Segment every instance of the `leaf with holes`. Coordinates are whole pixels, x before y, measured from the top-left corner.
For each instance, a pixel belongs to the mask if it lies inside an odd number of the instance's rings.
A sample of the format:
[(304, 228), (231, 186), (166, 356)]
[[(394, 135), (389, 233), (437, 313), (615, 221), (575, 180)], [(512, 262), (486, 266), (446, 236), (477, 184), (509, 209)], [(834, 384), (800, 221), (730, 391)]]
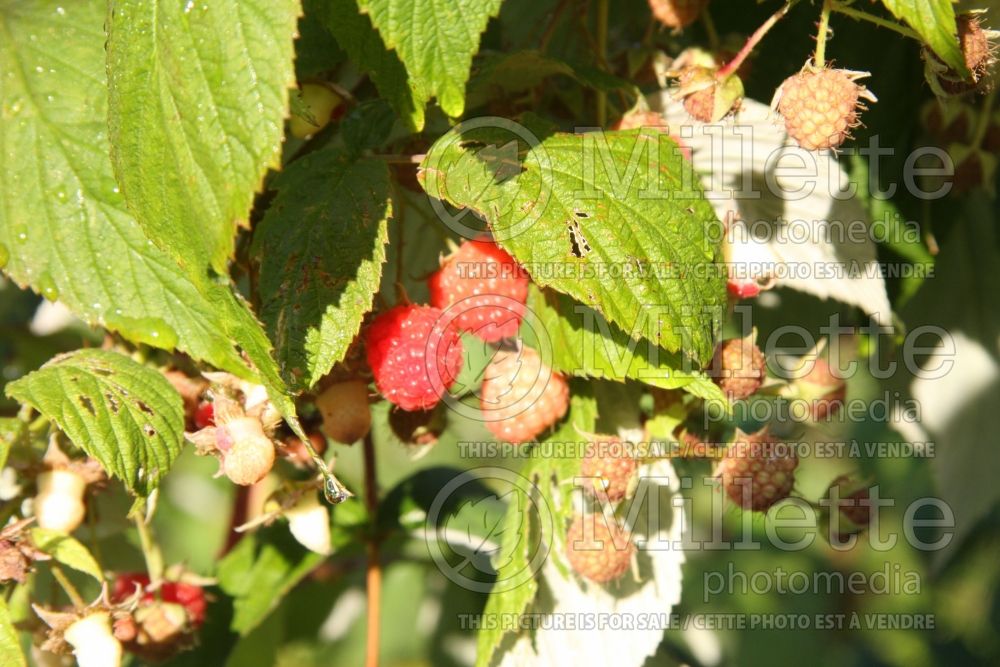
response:
[(304, 3), (307, 11), (314, 11), (339, 44), (359, 66), (368, 72), (380, 95), (387, 100), (395, 111), (412, 130), (419, 131), (424, 128), (425, 110), (428, 98), (426, 93), (408, 80), (407, 73), (396, 52), (388, 49), (374, 28), (369, 17), (360, 13), (357, 0), (329, 0), (325, 2), (309, 2)]
[(587, 376), (619, 381), (632, 378), (650, 385), (667, 389), (681, 388), (698, 397), (725, 402), (727, 398), (716, 385), (696, 368), (684, 368), (685, 360), (680, 355), (657, 346), (647, 339), (637, 341), (617, 326), (609, 322), (595, 310), (551, 289), (542, 289), (532, 286), (529, 292), (526, 325), (522, 325), (522, 335), (543, 335), (549, 338), (548, 344), (536, 346), (544, 356), (548, 353), (552, 356), (545, 361), (556, 370), (576, 376)]
[(237, 225), (247, 222), (252, 201), (267, 168), (280, 166), (283, 123), (288, 107), (288, 89), (294, 85), (293, 42), (300, 8), (298, 0), (218, 0), (211, 2), (180, 2), (176, 0), (124, 0), (111, 4), (108, 20), (107, 63), (110, 96), (109, 117), (112, 162), (128, 206), (152, 240), (183, 264), (190, 275), (203, 276), (208, 266), (225, 275)]
[(967, 70), (957, 36), (957, 28), (953, 0), (881, 0), (895, 17), (906, 22), (917, 32), (922, 40), (950, 67), (959, 72), (966, 73)]
[(644, 337), (673, 352), (680, 351), (703, 363), (712, 355), (715, 332), (725, 304), (725, 276), (720, 261), (721, 226), (694, 175), (673, 139), (654, 129), (580, 134), (552, 134), (539, 141), (524, 128), (506, 120), (486, 118), (461, 124), (434, 143), (420, 167), (419, 178), (428, 194), (479, 214), (489, 222), (496, 240), (524, 266), (538, 285), (560, 291), (591, 307), (633, 337)]
[(148, 495), (167, 472), (182, 447), (184, 416), (181, 397), (161, 373), (138, 363), (124, 355), (113, 351), (86, 349), (57, 356), (37, 370), (6, 386), (6, 393), (12, 398), (30, 405), (56, 423), (75, 445), (99, 461), (110, 474), (121, 479), (131, 491), (143, 496)]
[(480, 36), (490, 19), (498, 13), (502, 0), (358, 0), (358, 6), (371, 20), (387, 47), (394, 50), (405, 67), (418, 98), (427, 99), (435, 96), (442, 110), (451, 117), (461, 116), (465, 108), (465, 84), (469, 77), (473, 56), (479, 49)]
[(261, 314), (273, 341), (288, 385), (308, 388), (343, 358), (360, 327), (363, 316), (370, 310), (374, 293), (378, 290), (388, 237), (387, 220), (391, 213), (389, 171), (384, 162), (372, 159), (352, 160), (337, 150), (318, 150), (294, 162), (271, 183), (277, 193), (254, 235), (254, 252), (261, 262), (259, 284)]

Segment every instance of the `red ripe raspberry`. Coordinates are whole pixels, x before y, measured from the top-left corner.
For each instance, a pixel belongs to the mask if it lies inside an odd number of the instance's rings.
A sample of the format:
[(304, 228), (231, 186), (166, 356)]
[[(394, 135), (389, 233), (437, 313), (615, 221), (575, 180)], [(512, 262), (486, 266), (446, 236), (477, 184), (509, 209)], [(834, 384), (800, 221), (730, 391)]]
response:
[(188, 618), (193, 626), (197, 627), (204, 623), (207, 603), (203, 589), (199, 586), (183, 582), (165, 582), (162, 586), (160, 592), (161, 596), (164, 601), (182, 605), (188, 613)]
[(582, 576), (596, 583), (606, 583), (620, 578), (629, 569), (632, 557), (636, 551), (635, 546), (628, 535), (613, 520), (608, 522), (602, 514), (592, 514), (575, 516), (567, 532), (566, 539), (566, 554), (573, 570)]
[(198, 405), (194, 415), (194, 424), (199, 430), (210, 426), (215, 426), (214, 407), (214, 403), (207, 401), (203, 401)]
[(815, 420), (821, 420), (836, 413), (843, 404), (846, 396), (846, 385), (845, 380), (834, 375), (828, 362), (822, 358), (817, 358), (808, 374), (798, 380), (799, 385), (802, 395), (809, 403), (811, 416)]
[(669, 28), (678, 29), (688, 26), (696, 20), (703, 9), (707, 4), (708, 0), (649, 0), (649, 4), (654, 17)]
[(150, 584), (150, 577), (144, 573), (135, 572), (120, 574), (114, 581), (111, 594), (111, 602), (120, 603), (128, 599), (137, 592), (141, 592), (140, 605), (148, 605), (159, 599), (168, 603), (181, 605), (186, 610), (188, 619), (192, 626), (198, 627), (204, 622), (206, 613), (207, 603), (203, 589), (199, 586), (185, 582), (173, 581), (164, 581), (155, 592), (146, 590)]
[(457, 327), (489, 342), (516, 335), (524, 315), (529, 279), (527, 273), (511, 256), (485, 235), (473, 240), (465, 241), (429, 279), (430, 302), (432, 306), (446, 311)]
[(519, 444), (532, 441), (562, 418), (568, 409), (569, 399), (568, 384), (564, 377), (544, 364), (536, 351), (523, 346), (519, 351), (498, 351), (485, 370), (480, 396), (480, 406), (485, 418), (485, 425), (499, 440)]
[(627, 494), (631, 482), (636, 474), (638, 463), (626, 444), (611, 436), (600, 436), (589, 444), (581, 465), (580, 476), (588, 478), (585, 489), (593, 495), (598, 495), (602, 492), (606, 494), (609, 501), (614, 502), (622, 500)]
[(859, 110), (866, 108), (859, 101), (863, 98), (876, 102), (875, 97), (864, 87), (855, 82), (865, 74), (839, 69), (819, 69), (809, 67), (783, 81), (775, 96), (775, 105), (784, 120), (787, 133), (802, 147), (812, 151), (839, 147), (849, 135), (850, 130), (859, 125)]
[(753, 336), (748, 336), (741, 339), (728, 339), (717, 345), (709, 373), (713, 380), (727, 395), (732, 400), (742, 400), (754, 394), (764, 381), (766, 374), (766, 361), (763, 354), (753, 341)]
[(794, 482), (794, 472), (799, 462), (793, 450), (782, 443), (776, 442), (765, 428), (756, 433), (747, 435), (737, 430), (736, 440), (727, 450), (716, 469), (716, 477), (721, 480), (722, 487), (731, 500), (743, 508), (755, 511), (764, 511), (790, 495)]
[(377, 389), (387, 400), (405, 410), (426, 410), (436, 405), (457, 376), (463, 364), (463, 348), (458, 331), (446, 321), (441, 310), (433, 307), (404, 304), (395, 307), (379, 315), (367, 330), (365, 340), (368, 363), (373, 373)]

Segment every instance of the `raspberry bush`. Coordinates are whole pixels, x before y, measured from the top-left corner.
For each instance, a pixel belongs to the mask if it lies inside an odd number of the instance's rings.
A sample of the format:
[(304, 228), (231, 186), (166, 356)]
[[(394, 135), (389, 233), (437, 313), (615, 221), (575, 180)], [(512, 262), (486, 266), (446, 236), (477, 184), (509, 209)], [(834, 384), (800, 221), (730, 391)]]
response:
[(991, 446), (1000, 377), (996, 172), (1000, 133), (996, 80), (997, 19), (984, 3), (943, 0), (766, 0), (740, 3), (705, 0), (253, 0), (222, 2), (0, 0), (0, 666), (334, 665), (793, 664), (1000, 664), (995, 636), (998, 448)]

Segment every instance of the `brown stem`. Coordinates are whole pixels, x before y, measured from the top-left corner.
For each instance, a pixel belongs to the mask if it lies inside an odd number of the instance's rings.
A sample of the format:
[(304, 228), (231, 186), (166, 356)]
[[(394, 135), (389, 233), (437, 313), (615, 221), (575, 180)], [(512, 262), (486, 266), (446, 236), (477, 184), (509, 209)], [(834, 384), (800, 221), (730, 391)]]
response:
[(375, 451), (372, 437), (370, 433), (365, 436), (363, 444), (364, 450), (365, 501), (373, 531), (369, 535), (366, 547), (367, 557), (366, 582), (367, 598), (367, 616), (366, 667), (377, 667), (379, 662), (381, 581), (382, 577), (380, 558), (380, 539), (377, 529), (378, 496)]
[(546, 25), (545, 29), (540, 38), (539, 42), (538, 51), (544, 53), (547, 49), (550, 41), (553, 36), (558, 23), (559, 19), (569, 4), (568, 0), (560, 0), (555, 9), (551, 12), (548, 24)]
[(716, 77), (720, 80), (736, 72), (753, 50), (766, 34), (781, 18), (785, 16), (797, 0), (789, 0), (785, 5), (773, 14), (750, 36), (745, 44), (732, 60), (718, 70)]
[(236, 490), (226, 539), (220, 554), (220, 558), (230, 552), (240, 540), (244, 534), (236, 531), (236, 528), (246, 523), (248, 514), (248, 507), (250, 499), (250, 491), (251, 487), (245, 486), (236, 486)]
[(425, 158), (426, 154), (419, 153), (417, 154), (379, 154), (371, 156), (390, 164), (405, 164), (409, 165), (421, 163)]

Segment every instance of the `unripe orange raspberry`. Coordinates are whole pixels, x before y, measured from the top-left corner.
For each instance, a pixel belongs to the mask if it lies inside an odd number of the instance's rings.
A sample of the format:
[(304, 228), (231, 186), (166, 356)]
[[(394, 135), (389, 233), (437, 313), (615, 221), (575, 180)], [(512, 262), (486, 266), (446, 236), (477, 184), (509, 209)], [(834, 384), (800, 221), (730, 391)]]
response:
[(611, 502), (617, 502), (625, 498), (638, 469), (638, 462), (627, 444), (611, 436), (599, 436), (588, 444), (587, 450), (581, 463), (580, 476), (589, 478), (584, 488), (593, 495), (599, 495), (603, 492)]
[(530, 348), (523, 347), (515, 351), (500, 350), (486, 368), (480, 394), (480, 405), (485, 421), (485, 427), (501, 441), (523, 444), (534, 440), (563, 417), (568, 409), (569, 399), (569, 387), (565, 378), (542, 362), (538, 352)]
[(861, 98), (873, 101), (877, 100), (867, 89), (855, 81), (867, 74), (840, 69), (808, 67), (785, 80), (777, 91), (774, 104), (784, 120), (786, 132), (802, 147), (812, 151), (839, 147), (849, 135), (851, 129), (859, 125), (859, 111), (866, 108), (860, 103)]
[(566, 539), (566, 554), (573, 570), (590, 581), (603, 584), (620, 578), (629, 569), (631, 561), (636, 549), (628, 534), (623, 531), (613, 520), (606, 520), (603, 514), (591, 514), (575, 516), (567, 532)]
[(968, 75), (964, 76), (946, 65), (928, 48), (924, 47), (927, 79), (935, 93), (940, 96), (951, 95), (958, 95), (986, 87), (981, 85), (988, 80), (990, 72), (995, 62), (993, 39), (998, 35), (996, 31), (984, 29), (979, 12), (960, 14), (957, 19), (958, 38), (964, 62), (968, 70)]
[(777, 442), (766, 428), (749, 435), (737, 430), (736, 441), (729, 447), (716, 469), (716, 475), (728, 497), (735, 503), (745, 509), (756, 511), (764, 511), (790, 495), (794, 484), (794, 473), (798, 465), (798, 459), (793, 450), (784, 443)]
[(741, 400), (749, 397), (757, 391), (766, 377), (766, 361), (763, 354), (753, 341), (753, 335), (740, 339), (728, 339), (717, 345), (709, 373), (713, 380), (726, 394), (732, 400)]
[(679, 29), (687, 26), (694, 22), (707, 4), (709, 0), (649, 0), (649, 4), (654, 17), (667, 27), (675, 29)]

